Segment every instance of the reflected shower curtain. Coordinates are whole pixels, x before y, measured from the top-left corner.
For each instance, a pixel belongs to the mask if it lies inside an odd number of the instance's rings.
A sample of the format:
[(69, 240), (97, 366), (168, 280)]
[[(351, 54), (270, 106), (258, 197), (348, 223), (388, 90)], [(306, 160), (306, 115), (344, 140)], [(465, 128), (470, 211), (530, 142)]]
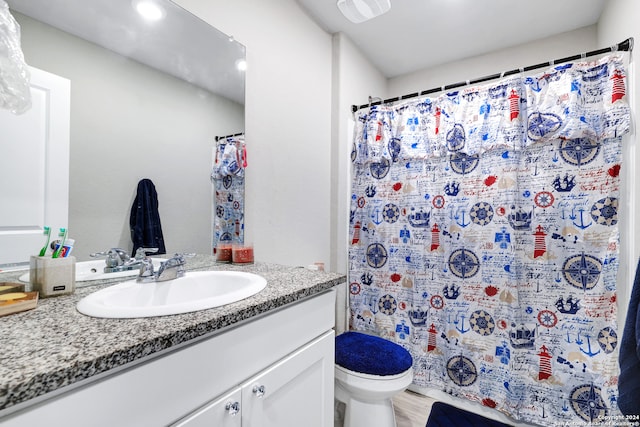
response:
[(625, 91), (626, 72), (621, 56), (611, 56), (595, 61), (559, 65), (532, 77), (518, 76), (459, 91), (390, 106), (376, 106), (358, 112), (352, 156), (353, 167), (349, 249), (351, 328), (383, 336), (407, 348), (414, 357), (414, 384), (421, 388), (434, 388), (496, 409), (516, 419), (546, 425), (559, 422), (589, 422), (620, 414), (616, 406), (617, 384), (617, 351), (616, 284), (619, 250), (618, 217), (622, 135), (629, 131), (630, 114)]
[(214, 186), (214, 227), (213, 246), (214, 250), (221, 243), (244, 243), (244, 202), (245, 190), (244, 186), (246, 162), (246, 149), (244, 136), (233, 136), (218, 141), (214, 155), (214, 164), (211, 175), (211, 179)]

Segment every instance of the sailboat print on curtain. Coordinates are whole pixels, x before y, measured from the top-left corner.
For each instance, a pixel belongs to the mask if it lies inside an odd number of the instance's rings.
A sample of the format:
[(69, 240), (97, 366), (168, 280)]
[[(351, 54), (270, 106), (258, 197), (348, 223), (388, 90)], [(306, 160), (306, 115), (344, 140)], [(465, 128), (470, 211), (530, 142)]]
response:
[(414, 383), (421, 388), (433, 388), (492, 407), (518, 420), (543, 424), (554, 422), (593, 422), (617, 414), (617, 347), (616, 286), (619, 246), (618, 218), (622, 136), (629, 131), (630, 114), (625, 91), (626, 72), (621, 57), (611, 56), (595, 61), (559, 65), (532, 77), (519, 76), (459, 91), (390, 106), (376, 106), (358, 112), (352, 157), (353, 162), (349, 260), (352, 329), (373, 332), (406, 347), (414, 357)]

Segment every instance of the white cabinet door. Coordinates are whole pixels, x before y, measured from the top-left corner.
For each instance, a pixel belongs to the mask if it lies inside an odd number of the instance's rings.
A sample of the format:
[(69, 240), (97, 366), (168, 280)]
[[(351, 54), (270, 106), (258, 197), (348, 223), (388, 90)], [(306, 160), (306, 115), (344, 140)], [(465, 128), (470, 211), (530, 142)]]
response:
[(334, 334), (331, 330), (298, 350), (257, 376), (242, 385), (242, 427), (292, 427), (296, 426), (315, 427), (333, 427), (334, 365)]
[(170, 427), (241, 427), (241, 389), (238, 387), (216, 400), (205, 405), (188, 416), (174, 424)]
[(70, 108), (70, 81), (54, 74), (30, 67), (31, 81), (32, 108), (21, 115), (15, 115), (6, 110), (0, 110), (0, 196), (2, 208), (0, 212), (0, 271), (4, 265), (24, 263), (28, 265), (30, 255), (37, 255), (44, 242), (42, 231), (45, 225), (52, 227), (52, 236), (56, 237), (59, 227), (68, 227)]

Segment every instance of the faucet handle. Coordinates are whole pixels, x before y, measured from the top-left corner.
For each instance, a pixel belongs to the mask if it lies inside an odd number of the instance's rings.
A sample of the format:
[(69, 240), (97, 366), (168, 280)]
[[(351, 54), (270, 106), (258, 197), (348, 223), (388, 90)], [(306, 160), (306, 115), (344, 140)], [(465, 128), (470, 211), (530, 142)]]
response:
[(165, 267), (171, 267), (184, 265), (186, 262), (186, 258), (191, 258), (195, 256), (197, 254), (193, 253), (175, 253), (173, 256), (163, 263), (162, 264), (167, 266)]
[(157, 271), (154, 271), (153, 263), (151, 258), (147, 256), (141, 259), (140, 272), (136, 282), (150, 282), (154, 281), (158, 282), (170, 280), (184, 276), (186, 270), (185, 267), (186, 262), (185, 258), (190, 258), (195, 256), (195, 253), (176, 253), (172, 257), (161, 263)]
[(100, 251), (102, 252), (89, 253), (90, 257), (96, 258), (98, 257), (107, 256), (108, 252), (109, 251)]
[(175, 252), (174, 257), (184, 262), (186, 258), (191, 258), (195, 257), (196, 253), (176, 253)]
[(136, 282), (144, 282), (153, 281), (155, 277), (155, 274), (153, 262), (151, 258), (146, 256), (140, 260), (140, 268), (138, 277)]
[(154, 253), (158, 252), (159, 248), (148, 248), (140, 247), (136, 250), (135, 257), (136, 260), (140, 260), (146, 257), (148, 252), (149, 253)]
[(106, 256), (106, 260), (105, 260), (107, 267), (114, 267), (122, 265), (126, 262), (129, 261), (130, 257), (126, 251), (126, 250), (119, 248), (112, 248), (105, 251), (93, 253), (90, 254), (91, 257), (97, 257)]
[[(156, 274), (157, 280), (167, 280), (166, 277), (175, 278), (184, 276), (186, 269), (185, 271), (186, 258), (190, 258), (195, 256), (195, 253), (175, 253), (173, 257), (172, 257), (166, 261), (161, 263), (159, 268)], [(169, 270), (176, 271), (170, 275), (166, 275)]]
[(161, 264), (161, 271), (166, 268), (173, 267), (183, 266), (186, 262), (186, 258), (190, 258), (195, 256), (195, 253), (175, 253), (173, 256)]

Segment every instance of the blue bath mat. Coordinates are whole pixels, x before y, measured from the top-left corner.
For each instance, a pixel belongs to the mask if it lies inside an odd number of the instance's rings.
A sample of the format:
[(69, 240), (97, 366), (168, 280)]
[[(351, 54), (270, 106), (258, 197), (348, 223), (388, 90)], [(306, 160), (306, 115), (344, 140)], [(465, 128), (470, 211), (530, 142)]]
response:
[(486, 418), (480, 415), (469, 412), (441, 402), (435, 402), (432, 407), (429, 417), (427, 421), (426, 427), (513, 427), (512, 425), (506, 424)]

